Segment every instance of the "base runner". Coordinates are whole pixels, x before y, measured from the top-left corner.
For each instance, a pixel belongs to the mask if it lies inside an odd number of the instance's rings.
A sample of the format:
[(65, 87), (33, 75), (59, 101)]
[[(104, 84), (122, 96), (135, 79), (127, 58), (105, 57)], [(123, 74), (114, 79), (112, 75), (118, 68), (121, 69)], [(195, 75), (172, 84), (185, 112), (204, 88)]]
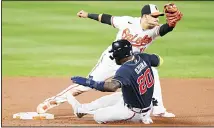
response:
[[(116, 121), (127, 121), (142, 122), (146, 124), (154, 123), (153, 122), (150, 116), (151, 111), (152, 107), (152, 99), (154, 87), (154, 77), (152, 72), (151, 65), (156, 67), (160, 65), (161, 59), (160, 57), (154, 54), (147, 54), (143, 53), (134, 55), (132, 51), (132, 46), (129, 41), (123, 39), (113, 42), (111, 51), (113, 54), (112, 58), (114, 58), (117, 64), (122, 66), (117, 70), (115, 75), (110, 82), (100, 81), (95, 81), (89, 78), (80, 77), (78, 76), (70, 78), (75, 83), (88, 87), (96, 89), (100, 91), (108, 91), (110, 92), (115, 91), (120, 87), (122, 91), (122, 96), (120, 100), (116, 104), (98, 109), (97, 110), (93, 110), (94, 120), (99, 123), (106, 123)], [(68, 92), (67, 97), (68, 103), (70, 103), (74, 109), (76, 113), (80, 113), (80, 110), (87, 106), (82, 105)], [(90, 110), (88, 113), (90, 114)]]

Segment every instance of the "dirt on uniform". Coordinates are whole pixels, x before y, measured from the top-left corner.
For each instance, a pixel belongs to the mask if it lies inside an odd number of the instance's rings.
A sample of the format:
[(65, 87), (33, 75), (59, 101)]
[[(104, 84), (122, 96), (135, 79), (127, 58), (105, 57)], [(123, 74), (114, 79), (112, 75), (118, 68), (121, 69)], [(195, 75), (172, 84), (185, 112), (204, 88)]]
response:
[[(20, 120), (12, 118), (13, 114), (20, 112), (35, 112), (38, 104), (45, 100), (45, 99), (55, 95), (63, 90), (71, 84), (70, 78), (53, 78), (31, 77), (3, 77), (2, 82), (2, 126), (214, 126), (214, 79), (161, 79), (161, 84), (164, 103), (165, 106), (169, 112), (173, 112), (176, 116), (175, 118), (170, 118), (152, 117), (154, 123), (147, 125), (141, 123), (119, 122), (112, 123), (108, 124), (97, 124), (93, 119), (92, 115), (87, 115), (80, 119), (76, 118), (73, 114), (73, 111), (71, 107), (68, 103), (65, 103), (48, 111), (48, 113), (51, 113), (55, 115), (55, 120)], [(86, 103), (94, 100), (102, 96), (111, 93), (101, 92), (93, 90), (82, 94), (76, 97), (82, 103)]]

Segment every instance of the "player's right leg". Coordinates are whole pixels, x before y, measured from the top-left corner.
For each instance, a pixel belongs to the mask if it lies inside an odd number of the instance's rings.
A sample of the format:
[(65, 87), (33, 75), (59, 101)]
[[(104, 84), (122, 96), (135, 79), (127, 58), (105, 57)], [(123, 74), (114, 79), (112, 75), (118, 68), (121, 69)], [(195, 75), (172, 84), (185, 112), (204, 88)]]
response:
[(158, 70), (156, 68), (152, 67), (152, 69), (154, 76), (155, 83), (154, 87), (153, 100), (153, 107), (152, 116), (167, 117), (174, 117), (176, 116), (172, 113), (166, 111), (166, 109), (163, 104), (162, 92), (161, 90), (160, 81), (158, 73)]
[[(79, 118), (80, 118), (87, 114), (91, 114), (94, 115), (94, 120), (98, 123), (104, 123), (118, 121), (127, 121), (142, 122), (146, 124), (149, 124), (153, 122), (150, 116), (151, 110), (151, 109), (143, 113), (139, 113), (140, 111), (140, 109), (135, 109), (133, 110), (138, 111), (137, 113), (127, 107), (124, 103), (122, 95), (122, 92), (118, 92), (108, 95), (102, 97), (92, 102), (87, 104), (83, 104), (79, 103), (76, 99), (70, 92), (66, 93), (68, 102), (72, 107), (74, 111), (74, 114)], [(112, 101), (113, 99), (115, 103), (110, 105), (108, 102), (108, 101), (110, 97)], [(100, 106), (99, 108), (95, 108), (97, 107), (90, 104), (92, 104), (96, 105), (96, 103), (101, 105)], [(102, 101), (101, 103), (98, 101)], [(102, 102), (104, 101), (106, 101), (106, 102)]]
[(127, 122), (141, 122), (145, 124), (148, 124), (153, 123), (153, 122), (150, 116), (151, 110), (146, 111), (148, 112), (142, 113), (137, 113), (132, 110), (125, 105), (124, 104), (123, 98), (121, 98), (121, 100), (116, 104), (112, 106), (109, 106), (104, 108), (98, 109), (98, 110), (94, 112), (94, 119), (97, 123), (101, 123), (118, 122), (122, 122), (120, 121)]
[[(115, 64), (114, 60), (112, 60), (109, 58), (110, 54), (109, 55), (108, 50), (104, 51), (95, 67), (92, 70), (90, 74), (89, 72), (89, 77), (93, 79), (93, 80), (100, 81), (104, 81), (113, 76), (115, 76), (114, 75), (116, 71), (119, 67), (119, 66)], [(67, 101), (65, 93), (69, 91), (75, 96), (87, 91), (91, 89), (91, 88), (76, 84), (73, 84), (55, 96), (52, 97), (47, 99), (43, 102), (37, 106), (37, 112), (40, 113), (44, 113), (48, 110), (57, 106)]]
[(101, 108), (106, 108), (104, 107), (112, 106), (118, 103), (122, 98), (122, 92), (117, 92), (107, 95), (101, 97), (89, 103), (85, 103), (80, 105), (80, 103), (79, 103), (72, 98), (74, 96), (69, 96), (72, 94), (68, 93), (67, 95), (67, 99), (69, 104), (71, 104), (74, 110), (74, 114), (77, 115), (82, 113), (87, 114), (93, 114), (94, 112), (95, 111)]
[(113, 106), (107, 106), (107, 107), (103, 104), (104, 105), (103, 107), (96, 110), (88, 111), (82, 110), (84, 109), (86, 104), (81, 104), (77, 101), (75, 97), (74, 97), (69, 93), (67, 93), (67, 99), (69, 104), (72, 105), (73, 110), (75, 115), (80, 118), (82, 117), (81, 112), (94, 115), (94, 120), (98, 123), (105, 123), (109, 122), (116, 121), (124, 120), (132, 118), (135, 114), (135, 113), (129, 110), (124, 104), (122, 96), (120, 96), (120, 99), (116, 102), (118, 103), (111, 105)]
[(89, 114), (94, 114), (94, 112), (101, 108), (106, 108), (104, 107), (112, 106), (118, 103), (122, 98), (122, 92), (116, 92), (99, 98), (89, 103), (80, 104), (73, 95), (69, 92), (67, 93), (66, 94), (68, 103), (72, 106), (74, 113), (77, 117), (81, 118), (83, 114), (84, 115)]

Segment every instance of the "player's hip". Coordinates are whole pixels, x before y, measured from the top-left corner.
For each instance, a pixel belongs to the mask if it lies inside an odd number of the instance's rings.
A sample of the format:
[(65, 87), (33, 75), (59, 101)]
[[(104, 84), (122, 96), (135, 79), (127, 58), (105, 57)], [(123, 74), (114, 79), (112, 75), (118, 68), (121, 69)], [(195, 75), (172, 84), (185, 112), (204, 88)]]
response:
[(124, 105), (132, 111), (139, 114), (143, 113), (147, 113), (150, 109), (151, 110), (152, 107), (151, 106), (143, 108), (139, 108), (133, 107), (129, 104), (124, 103)]

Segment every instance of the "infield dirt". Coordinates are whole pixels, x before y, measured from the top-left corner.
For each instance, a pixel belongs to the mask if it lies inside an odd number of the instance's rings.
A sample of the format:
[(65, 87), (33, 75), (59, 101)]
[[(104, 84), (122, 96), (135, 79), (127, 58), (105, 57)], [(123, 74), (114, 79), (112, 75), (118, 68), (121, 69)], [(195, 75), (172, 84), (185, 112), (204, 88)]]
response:
[[(73, 111), (71, 107), (67, 102), (57, 107), (52, 109), (47, 112), (55, 115), (55, 120), (17, 120), (12, 118), (12, 114), (20, 112), (27, 112), (36, 111), (36, 106), (47, 98), (53, 96), (63, 90), (71, 84), (70, 78), (53, 78), (31, 77), (3, 77), (2, 82), (2, 126), (214, 126), (214, 104), (213, 100), (214, 94), (214, 79), (161, 79), (162, 92), (163, 96), (164, 104), (168, 111), (176, 114), (176, 118), (167, 118), (153, 117), (153, 124), (148, 125), (137, 123), (122, 122), (118, 123), (118, 122), (107, 124), (97, 124), (93, 119), (92, 115), (87, 115), (80, 119), (76, 118), (73, 114)], [(76, 97), (82, 103), (86, 103), (96, 99), (102, 96), (110, 93), (99, 92), (94, 90), (90, 91), (82, 94)]]

